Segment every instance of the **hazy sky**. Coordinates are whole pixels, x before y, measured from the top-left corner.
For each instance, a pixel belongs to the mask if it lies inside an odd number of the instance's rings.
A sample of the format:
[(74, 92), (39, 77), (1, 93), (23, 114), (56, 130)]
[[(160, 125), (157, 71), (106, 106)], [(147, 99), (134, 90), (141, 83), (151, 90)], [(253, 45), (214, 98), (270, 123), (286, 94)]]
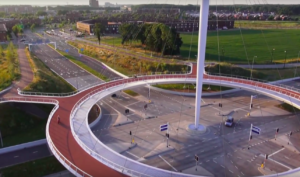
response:
[[(89, 0), (0, 0), (0, 5), (21, 5), (25, 4), (34, 5), (64, 5), (68, 4), (81, 5), (88, 5)], [(99, 0), (99, 5), (104, 5), (104, 2), (116, 3), (121, 4), (162, 4), (160, 3), (167, 4), (197, 4), (197, 0)], [(216, 1), (218, 5), (226, 4), (234, 4), (232, 3), (239, 4), (300, 4), (300, 0), (210, 0), (210, 4), (216, 4)]]

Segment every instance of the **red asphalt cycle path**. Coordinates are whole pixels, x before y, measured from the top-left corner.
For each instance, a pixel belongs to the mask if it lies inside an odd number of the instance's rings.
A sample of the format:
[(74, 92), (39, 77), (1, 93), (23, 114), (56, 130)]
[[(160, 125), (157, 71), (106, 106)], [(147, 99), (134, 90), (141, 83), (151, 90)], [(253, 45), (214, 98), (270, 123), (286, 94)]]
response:
[[(50, 122), (49, 129), (49, 134), (51, 138), (54, 145), (63, 156), (80, 169), (90, 175), (96, 177), (116, 177), (127, 176), (108, 167), (95, 159), (83, 150), (80, 146), (76, 141), (72, 134), (70, 126), (70, 115), (71, 111), (77, 102), (83, 97), (87, 95), (91, 92), (101, 88), (106, 85), (106, 88), (110, 87), (116, 84), (123, 84), (123, 81), (127, 81), (132, 82), (142, 80), (154, 79), (159, 76), (143, 76), (143, 77), (124, 79), (102, 84), (102, 85), (91, 88), (76, 95), (69, 97), (51, 97), (51, 99), (55, 99), (59, 101), (59, 107), (52, 117)], [(215, 76), (205, 75), (204, 76), (205, 79), (209, 79), (221, 81), (228, 81), (241, 83), (249, 85), (254, 85), (278, 92), (279, 91), (283, 94), (287, 94), (298, 99), (300, 98), (300, 93), (279, 87), (267, 84), (254, 81), (235, 78)], [(166, 75), (159, 77), (170, 78), (196, 78), (196, 65), (192, 65), (192, 73), (188, 75)], [(60, 124), (57, 123), (57, 118), (58, 114), (60, 117)], [(49, 99), (49, 97), (44, 97), (45, 99)], [(25, 96), (28, 98), (29, 96)]]

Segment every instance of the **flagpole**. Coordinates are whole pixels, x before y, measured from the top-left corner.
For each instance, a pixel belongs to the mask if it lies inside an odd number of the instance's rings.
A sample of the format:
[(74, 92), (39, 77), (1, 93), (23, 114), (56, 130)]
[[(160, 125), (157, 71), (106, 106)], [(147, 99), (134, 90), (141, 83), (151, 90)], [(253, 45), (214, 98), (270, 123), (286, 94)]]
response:
[(251, 140), (252, 132), (253, 123), (252, 125), (251, 123), (250, 131), (249, 142)]

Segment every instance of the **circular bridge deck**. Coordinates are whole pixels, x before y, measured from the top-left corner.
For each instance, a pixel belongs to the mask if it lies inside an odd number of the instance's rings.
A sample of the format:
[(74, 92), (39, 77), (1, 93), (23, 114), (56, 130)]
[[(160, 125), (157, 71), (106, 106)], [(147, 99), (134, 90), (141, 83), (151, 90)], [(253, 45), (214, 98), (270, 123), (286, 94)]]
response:
[[(196, 81), (195, 72), (197, 72), (193, 64), (191, 73), (187, 75), (163, 75), (143, 76), (113, 81), (99, 85), (71, 96), (65, 97), (51, 97), (51, 99), (56, 99), (59, 103), (51, 113), (47, 125), (47, 140), (51, 150), (58, 159), (69, 171), (78, 176), (128, 176), (193, 176), (190, 175), (163, 170), (148, 166), (135, 161), (129, 160), (122, 156), (115, 153), (100, 142), (93, 135), (86, 122), (87, 113), (95, 102), (107, 95), (122, 89), (132, 87), (148, 84), (161, 83), (173, 83), (177, 82), (184, 83), (191, 83)], [(278, 99), (294, 106), (300, 109), (300, 95), (299, 91), (281, 87), (261, 82), (237, 78), (218, 76), (204, 75), (204, 83), (234, 87), (257, 92)], [(98, 145), (103, 145), (98, 150), (102, 149), (105, 154), (98, 154), (93, 150), (96, 150)], [(297, 173), (297, 169), (280, 174), (283, 175)], [(61, 119), (60, 125), (57, 122), (57, 116), (59, 115)], [(118, 162), (124, 162), (124, 160), (131, 163), (119, 164)], [(120, 158), (119, 161), (115, 159), (116, 154)], [(41, 97), (41, 99), (49, 99), (49, 97)], [(28, 98), (31, 96), (26, 96), (22, 99)], [(84, 138), (90, 138), (88, 141)], [(112, 170), (113, 168), (119, 171)], [(93, 142), (89, 144), (87, 142)]]

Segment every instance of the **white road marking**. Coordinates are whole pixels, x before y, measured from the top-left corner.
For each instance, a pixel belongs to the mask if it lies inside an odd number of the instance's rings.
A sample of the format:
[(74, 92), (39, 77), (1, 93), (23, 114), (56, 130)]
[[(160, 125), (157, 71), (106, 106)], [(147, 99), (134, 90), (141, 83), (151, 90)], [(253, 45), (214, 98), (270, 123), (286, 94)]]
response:
[(222, 164), (221, 167), (225, 168)]
[(232, 173), (233, 173), (230, 169), (229, 171)]
[(286, 148), (283, 148), (269, 155), (269, 157), (270, 157), (276, 154), (285, 149)]
[(280, 165), (281, 165), (286, 168), (290, 170), (292, 170), (292, 168), (281, 163), (273, 159), (269, 158), (270, 160)]
[(37, 153), (39, 151), (35, 151), (32, 153)]
[(177, 169), (173, 167), (173, 166), (162, 157), (159, 155), (160, 158), (172, 168), (176, 171), (179, 171)]
[(137, 158), (137, 159), (141, 158), (139, 157), (134, 154), (127, 151), (125, 152)]
[(18, 158), (18, 156), (14, 156), (14, 158)]

